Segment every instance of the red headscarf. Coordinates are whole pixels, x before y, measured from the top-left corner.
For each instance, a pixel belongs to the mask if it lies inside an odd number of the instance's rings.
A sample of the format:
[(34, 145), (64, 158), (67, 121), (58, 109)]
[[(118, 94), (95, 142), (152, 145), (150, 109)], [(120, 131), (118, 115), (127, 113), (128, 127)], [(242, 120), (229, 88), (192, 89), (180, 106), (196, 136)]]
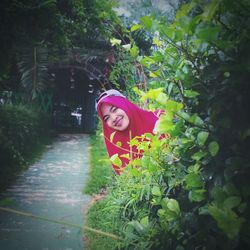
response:
[[(118, 96), (107, 96), (99, 101), (97, 107), (98, 114), (102, 121), (103, 126), (103, 130), (105, 142), (109, 157), (115, 154), (119, 154), (117, 155), (120, 156), (124, 154), (128, 154), (130, 149), (129, 143), (130, 139), (136, 136), (140, 136), (145, 133), (152, 133), (153, 135), (153, 130), (156, 122), (158, 118), (154, 112), (144, 110), (134, 104), (124, 97)], [(123, 131), (117, 131), (113, 129), (109, 127), (103, 119), (103, 116), (101, 110), (101, 106), (104, 102), (119, 108), (126, 112), (129, 119), (129, 125), (127, 129)], [(118, 166), (112, 165), (116, 173), (120, 174), (121, 169), (128, 164), (129, 160), (123, 157), (118, 157), (122, 160), (122, 165), (120, 169)], [(136, 154), (137, 150), (133, 148), (134, 153), (133, 158), (141, 157), (141, 155)], [(110, 135), (115, 131), (116, 131), (112, 143), (110, 140)], [(120, 142), (122, 148), (116, 146), (116, 142)]]

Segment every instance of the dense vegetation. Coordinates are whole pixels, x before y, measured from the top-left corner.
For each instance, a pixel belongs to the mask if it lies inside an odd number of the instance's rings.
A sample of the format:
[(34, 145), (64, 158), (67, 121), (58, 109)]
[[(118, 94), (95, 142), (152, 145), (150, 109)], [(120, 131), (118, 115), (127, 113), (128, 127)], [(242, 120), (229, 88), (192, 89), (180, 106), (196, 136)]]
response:
[[(106, 198), (92, 208), (89, 214), (89, 223), (95, 226), (121, 236), (123, 241), (110, 241), (90, 235), (90, 242), (99, 241), (99, 246), (108, 249), (245, 249), (250, 247), (249, 200), (250, 191), (249, 178), (250, 133), (248, 108), (250, 51), (249, 46), (249, 17), (250, 5), (248, 0), (236, 1), (219, 0), (203, 1), (191, 1), (181, 7), (171, 23), (157, 16), (143, 16), (138, 24), (132, 25), (127, 33), (120, 36), (125, 29), (119, 27), (119, 33), (115, 26), (119, 21), (113, 11), (113, 1), (100, 0), (68, 1), (45, 0), (41, 1), (4, 1), (0, 3), (1, 8), (0, 25), (1, 36), (0, 41), (0, 96), (1, 100), (0, 113), (0, 152), (1, 162), (8, 168), (1, 167), (1, 172), (12, 171), (12, 166), (25, 166), (31, 151), (39, 141), (47, 126), (39, 113), (23, 107), (7, 106), (5, 95), (12, 96), (15, 91), (22, 91), (28, 101), (35, 100), (40, 92), (50, 91), (53, 86), (48, 70), (51, 63), (70, 58), (74, 49), (85, 48), (100, 39), (106, 39), (113, 35), (111, 42), (116, 52), (116, 63), (113, 67), (110, 81), (118, 86), (122, 85), (131, 99), (151, 109), (161, 108), (166, 111), (157, 128), (157, 135), (144, 135), (151, 140), (149, 151), (148, 141), (135, 139), (130, 143), (139, 147), (145, 151), (143, 158), (131, 161), (124, 174), (116, 178), (108, 189), (109, 193)], [(166, 138), (159, 140), (160, 134), (167, 134)], [(79, 56), (86, 59), (86, 51)], [(112, 158), (119, 166), (119, 159)]]
[(35, 158), (42, 152), (44, 145), (50, 142), (49, 136), (51, 136), (49, 129), (49, 119), (47, 115), (24, 106), (4, 105), (0, 105), (0, 158), (1, 166), (0, 170), (1, 182), (0, 188), (1, 190), (6, 187), (15, 176), (18, 173), (34, 161)]
[(99, 193), (102, 188), (104, 192), (104, 190), (111, 181), (112, 170), (111, 170), (110, 166), (110, 162), (107, 157), (106, 149), (105, 149), (100, 130), (100, 128), (99, 127), (96, 133), (96, 134), (91, 135), (90, 138), (90, 165), (89, 178), (87, 183), (83, 191), (88, 194), (93, 195)]
[(114, 32), (114, 27), (118, 20), (112, 9), (114, 4), (112, 1), (100, 0), (82, 0), (66, 1), (58, 0), (26, 1), (22, 0), (14, 1), (4, 1), (0, 3), (1, 10), (0, 23), (0, 50), (1, 54), (0, 63), (0, 97), (3, 91), (21, 90), (27, 94), (29, 99), (35, 99), (39, 93), (45, 90), (50, 92), (53, 87), (53, 78), (49, 73), (50, 66), (54, 63), (73, 60), (73, 51), (77, 49), (81, 50), (78, 55), (78, 59), (86, 58), (91, 52), (91, 46), (97, 42), (105, 40)]
[[(177, 13), (174, 21), (170, 24), (149, 16), (142, 17), (140, 23), (131, 27), (131, 32), (141, 29), (148, 32), (152, 38), (151, 54), (142, 56), (141, 49), (133, 42), (119, 47), (121, 61), (115, 65), (112, 77), (113, 82), (123, 76), (126, 81), (127, 91), (133, 100), (139, 99), (151, 109), (160, 108), (166, 110), (166, 114), (161, 117), (156, 136), (145, 135), (151, 141), (149, 150), (148, 141), (135, 139), (131, 141), (131, 145), (136, 145), (146, 152), (142, 158), (131, 161), (124, 174), (116, 178), (106, 198), (98, 208), (104, 211), (102, 218), (97, 225), (121, 236), (125, 241), (109, 243), (114, 249), (246, 249), (250, 247), (249, 200), (250, 191), (249, 178), (250, 133), (249, 124), (248, 99), (250, 90), (248, 80), (250, 79), (249, 68), (250, 53), (249, 46), (249, 16), (250, 6), (249, 1), (222, 1), (193, 1), (183, 5)], [(168, 135), (164, 140), (157, 139), (162, 134)], [(113, 40), (113, 44), (117, 46), (121, 42)], [(113, 158), (117, 165), (120, 159)], [(115, 223), (111, 223), (111, 217)]]

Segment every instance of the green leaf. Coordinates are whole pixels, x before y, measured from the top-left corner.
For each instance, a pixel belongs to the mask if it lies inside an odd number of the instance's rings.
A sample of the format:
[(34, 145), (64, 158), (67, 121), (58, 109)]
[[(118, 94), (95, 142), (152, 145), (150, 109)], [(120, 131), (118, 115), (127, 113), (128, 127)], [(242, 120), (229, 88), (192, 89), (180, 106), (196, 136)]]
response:
[(198, 173), (200, 169), (200, 164), (197, 164), (189, 166), (188, 171), (190, 173), (195, 172), (193, 173)]
[(170, 121), (167, 117), (167, 116), (163, 115), (165, 116), (160, 117), (159, 122), (158, 121), (155, 127), (155, 132), (158, 133), (170, 133), (174, 130), (175, 126), (172, 121)]
[(168, 99), (167, 95), (164, 93), (160, 93), (156, 99), (157, 102), (163, 105), (165, 105)]
[(130, 225), (139, 233), (143, 233), (144, 232), (144, 228), (142, 224), (138, 221), (134, 220), (133, 220), (129, 222), (128, 221), (128, 225)]
[(190, 115), (187, 113), (183, 111), (179, 111), (177, 114), (183, 119), (188, 121), (190, 119)]
[(240, 204), (241, 200), (242, 199), (238, 196), (233, 196), (229, 197), (225, 200), (224, 201), (223, 206), (228, 209), (231, 209), (238, 206)]
[(140, 224), (144, 226), (145, 228), (149, 226), (149, 220), (148, 216), (143, 217), (140, 221)]
[(193, 9), (197, 4), (197, 2), (193, 1), (189, 2), (191, 3), (183, 4), (181, 7), (177, 12), (176, 15), (176, 19), (178, 19), (184, 16), (187, 16), (191, 9)]
[(213, 0), (211, 3), (206, 5), (204, 9), (204, 13), (203, 11), (202, 16), (203, 21), (211, 21), (211, 20), (215, 14), (218, 8), (220, 3), (221, 3), (221, 0)]
[(155, 100), (157, 99), (159, 95), (163, 94), (163, 88), (158, 88), (154, 89), (150, 89), (143, 97), (143, 100), (145, 100), (149, 98), (150, 99)]
[(190, 157), (193, 159), (197, 161), (198, 161), (206, 156), (208, 154), (205, 152), (200, 151), (195, 153)]
[(188, 90), (184, 90), (184, 96), (189, 98), (193, 98), (201, 94), (197, 93), (199, 92)]
[(212, 156), (216, 156), (219, 150), (219, 144), (215, 141), (213, 141), (209, 143), (208, 148), (209, 151)]
[(201, 131), (203, 132), (199, 132), (197, 136), (197, 141), (199, 145), (199, 146), (203, 146), (205, 143), (208, 137), (209, 133), (207, 132)]
[(219, 228), (227, 235), (229, 239), (235, 239), (238, 235), (240, 231), (242, 225), (245, 220), (242, 218), (237, 216), (237, 214), (231, 210), (227, 209), (223, 209), (219, 208), (213, 204), (208, 207), (208, 210), (210, 214), (217, 222)]
[(176, 213), (177, 214), (181, 213), (180, 212), (180, 209), (178, 201), (174, 199), (168, 199), (168, 201), (167, 206), (169, 210)]
[(135, 31), (143, 27), (141, 26), (143, 25), (137, 24), (135, 25), (133, 25), (130, 30), (131, 30), (131, 32)]
[(179, 102), (177, 102), (173, 100), (168, 100), (166, 104), (166, 110), (169, 111), (176, 113), (177, 113), (183, 108), (183, 104)]
[(218, 206), (220, 204), (226, 199), (227, 195), (223, 190), (221, 187), (215, 186), (212, 190), (211, 195), (214, 200)]
[(190, 191), (189, 194), (189, 199), (192, 201), (199, 202), (205, 199), (206, 198), (205, 196), (206, 190), (204, 189), (194, 189)]
[(218, 27), (204, 27), (197, 30), (196, 33), (197, 37), (203, 41), (209, 42), (213, 42), (217, 40), (218, 38), (219, 33), (221, 29), (221, 28), (217, 26)]
[(113, 45), (111, 46), (120, 45), (121, 44), (121, 40), (115, 38), (111, 38), (113, 39), (110, 39), (111, 44)]
[(203, 126), (204, 124), (203, 120), (196, 114), (193, 114), (188, 120), (189, 122), (194, 124), (198, 126)]
[(150, 30), (151, 29), (153, 24), (152, 19), (148, 16), (143, 16), (143, 18), (142, 16), (140, 20), (141, 22), (146, 28)]
[(247, 207), (247, 203), (245, 202), (243, 203), (241, 203), (238, 208), (238, 211), (241, 213), (243, 213)]
[(124, 44), (126, 45), (122, 45), (122, 46), (126, 51), (130, 51), (131, 47), (131, 44)]
[(153, 186), (152, 190), (151, 191), (153, 195), (157, 196), (161, 196), (162, 194), (160, 188), (157, 186)]
[(110, 159), (113, 165), (114, 164), (116, 166), (121, 167), (122, 163), (122, 162), (119, 157), (118, 154), (115, 154), (111, 156)]
[(197, 173), (192, 172), (192, 173), (187, 174), (185, 178), (185, 181), (188, 188), (199, 188), (203, 186), (203, 182), (199, 174)]
[(136, 45), (132, 45), (134, 46), (130, 49), (130, 55), (134, 58), (136, 58), (138, 55), (138, 47)]

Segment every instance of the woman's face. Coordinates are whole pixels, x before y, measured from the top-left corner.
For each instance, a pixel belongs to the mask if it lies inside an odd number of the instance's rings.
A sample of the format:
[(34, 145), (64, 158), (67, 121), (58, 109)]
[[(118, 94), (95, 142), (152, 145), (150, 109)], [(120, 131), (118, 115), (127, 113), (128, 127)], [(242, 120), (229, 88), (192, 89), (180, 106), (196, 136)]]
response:
[(112, 105), (111, 104), (103, 103), (101, 106), (101, 111), (103, 118), (104, 122), (111, 128), (115, 130), (122, 131), (123, 131), (128, 127), (129, 123), (129, 119), (127, 115), (123, 110)]

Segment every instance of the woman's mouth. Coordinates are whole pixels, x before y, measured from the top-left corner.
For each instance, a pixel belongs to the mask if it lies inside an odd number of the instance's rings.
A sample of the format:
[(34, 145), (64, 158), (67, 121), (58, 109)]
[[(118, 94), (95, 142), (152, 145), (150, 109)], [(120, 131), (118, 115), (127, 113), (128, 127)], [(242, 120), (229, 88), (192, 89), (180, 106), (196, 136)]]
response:
[(120, 118), (119, 117), (115, 123), (116, 128), (117, 127), (120, 127), (122, 125), (122, 121), (123, 117)]

